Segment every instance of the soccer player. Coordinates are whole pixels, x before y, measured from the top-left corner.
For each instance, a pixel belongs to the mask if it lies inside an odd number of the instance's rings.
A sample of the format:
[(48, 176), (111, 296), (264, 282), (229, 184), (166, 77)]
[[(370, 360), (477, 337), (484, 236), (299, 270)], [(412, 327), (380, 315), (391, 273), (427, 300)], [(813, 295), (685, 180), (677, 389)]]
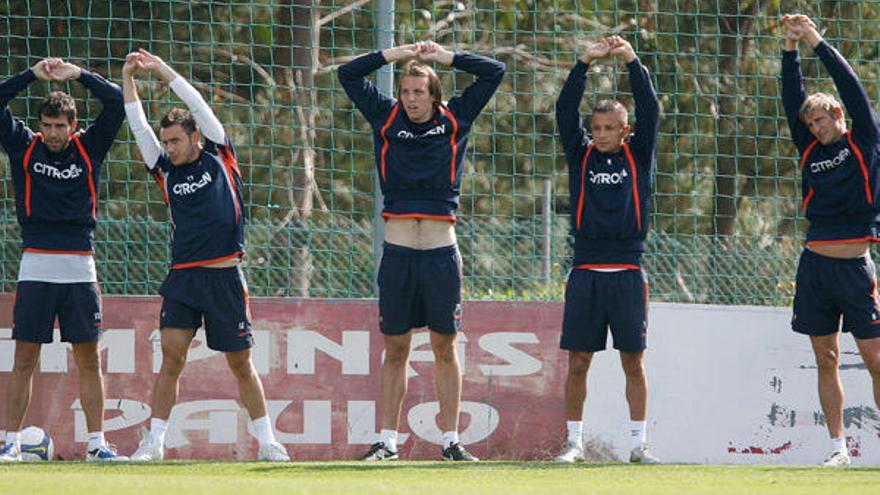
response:
[[(222, 125), (197, 90), (158, 57), (144, 50), (127, 55), (123, 71), (123, 90), (128, 121), (147, 168), (163, 191), (172, 224), (172, 266), (160, 289), (163, 299), (160, 321), (163, 362), (154, 387), (150, 430), (131, 457), (132, 461), (161, 460), (164, 456), (164, 439), (171, 410), (177, 399), (179, 378), (185, 364), (189, 347), (197, 329), (204, 323), (209, 348), (224, 353), (228, 365), (237, 381), (240, 397), (251, 418), (251, 427), (259, 443), (259, 460), (290, 461), (286, 450), (275, 438), (267, 411), (262, 384), (250, 358), (253, 341), (246, 283), (240, 265), (244, 247), (244, 210), (241, 175), (234, 148)], [(169, 85), (190, 110), (174, 108), (162, 118), (160, 124), (161, 144), (149, 126), (139, 100), (134, 75), (144, 71), (151, 72)]]
[[(611, 36), (589, 46), (570, 72), (556, 104), (557, 122), (568, 164), (574, 256), (566, 287), (564, 317), (560, 347), (570, 353), (565, 393), (568, 439), (556, 461), (571, 462), (584, 459), (582, 421), (588, 372), (594, 353), (605, 349), (609, 326), (626, 376), (626, 396), (629, 406), (632, 442), (630, 463), (658, 463), (646, 445), (647, 383), (643, 361), (647, 331), (648, 284), (640, 265), (647, 233), (659, 122), (659, 104), (647, 70), (640, 62), (629, 42), (617, 36)], [(592, 139), (586, 134), (578, 109), (585, 89), (587, 72), (591, 62), (617, 56), (625, 61), (635, 104), (636, 120), (632, 137), (626, 107), (617, 100), (601, 100), (593, 107), (590, 123)]]
[[(784, 106), (792, 138), (799, 153), (802, 172), (803, 211), (810, 223), (805, 247), (799, 261), (793, 307), (792, 330), (810, 336), (817, 364), (819, 397), (831, 439), (831, 452), (823, 464), (831, 466), (843, 466), (851, 464), (843, 429), (843, 390), (839, 375), (839, 327), (843, 315), (843, 332), (851, 332), (872, 379), (875, 402), (880, 407), (880, 303), (878, 299), (875, 267), (869, 252), (869, 243), (878, 241), (880, 166), (878, 155), (880, 144), (880, 128), (866, 92), (853, 70), (842, 56), (822, 38), (812, 20), (803, 15), (785, 15), (782, 20), (784, 28), (782, 71), (782, 90)], [(848, 131), (843, 108), (834, 96), (824, 93), (805, 95), (797, 45), (804, 40), (812, 48), (832, 77), (847, 111), (852, 119), (852, 129)]]
[[(384, 197), (385, 241), (378, 277), (380, 324), (386, 355), (381, 374), (381, 430), (379, 439), (361, 459), (373, 461), (397, 459), (397, 431), (407, 384), (407, 369), (412, 329), (427, 326), (435, 359), (435, 384), (440, 406), (439, 425), (443, 433), (442, 459), (457, 461), (477, 461), (460, 443), (458, 435), (461, 383), (461, 374), (455, 348), (456, 334), (462, 324), (461, 301), (461, 263), (454, 230), (455, 214), (459, 202), (462, 165), (472, 124), (497, 89), (505, 70), (504, 63), (469, 53), (454, 53), (430, 40), (365, 54), (340, 67), (338, 76), (347, 94), (372, 127), (377, 169)], [(477, 80), (461, 94), (443, 103), (441, 82), (428, 63), (450, 66), (477, 76)], [(386, 64), (405, 61), (396, 99), (382, 94), (365, 77)]]
[[(15, 75), (0, 84), (0, 142), (8, 156), (14, 185), (17, 215), (22, 235), (22, 255), (14, 301), (13, 338), (16, 342), (13, 370), (6, 393), (6, 442), (0, 453), (0, 461), (20, 461), (20, 431), (31, 399), (32, 379), (42, 344), (52, 342), (54, 321), (58, 317), (62, 341), (71, 343), (79, 375), (80, 397), (88, 429), (87, 461), (113, 461), (125, 459), (108, 446), (103, 435), (104, 391), (98, 344), (102, 328), (101, 298), (93, 255), (93, 233), (97, 216), (97, 192), (103, 162), (124, 119), (121, 89), (100, 76), (67, 62), (54, 58), (41, 61), (32, 68)], [(38, 109), (40, 132), (35, 133), (10, 113), (7, 103), (37, 79), (44, 81), (78, 81), (102, 102), (102, 112), (86, 130), (78, 131), (75, 100), (65, 92), (52, 92), (43, 100)]]

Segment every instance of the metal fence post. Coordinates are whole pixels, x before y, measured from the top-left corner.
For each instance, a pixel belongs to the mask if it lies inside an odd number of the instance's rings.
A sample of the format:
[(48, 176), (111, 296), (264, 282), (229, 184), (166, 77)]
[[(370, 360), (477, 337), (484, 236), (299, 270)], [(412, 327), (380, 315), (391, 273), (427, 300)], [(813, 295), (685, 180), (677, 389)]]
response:
[[(374, 265), (374, 274), (378, 274), (379, 266), (381, 261), (384, 238), (384, 220), (381, 215), (384, 203), (384, 199), (381, 189), (380, 180), (377, 173), (374, 177), (374, 204), (373, 227)], [(377, 36), (378, 48), (382, 50), (392, 47), (394, 43), (394, 0), (380, 0), (377, 15)], [(390, 64), (382, 67), (377, 74), (377, 86), (380, 91), (389, 96), (393, 95), (393, 68)], [(374, 295), (378, 297), (378, 285), (374, 279), (373, 288)]]

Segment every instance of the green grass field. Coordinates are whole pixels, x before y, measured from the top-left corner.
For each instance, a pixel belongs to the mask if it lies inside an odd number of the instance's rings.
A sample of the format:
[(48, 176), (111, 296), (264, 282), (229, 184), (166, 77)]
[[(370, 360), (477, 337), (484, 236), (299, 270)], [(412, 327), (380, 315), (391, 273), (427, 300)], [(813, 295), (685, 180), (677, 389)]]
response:
[(860, 467), (837, 469), (806, 466), (715, 466), (693, 465), (637, 466), (625, 464), (588, 464), (568, 465), (528, 462), (484, 462), (466, 465), (431, 462), (402, 462), (377, 465), (350, 462), (273, 464), (249, 463), (172, 462), (146, 465), (98, 465), (79, 463), (54, 462), (0, 465), (0, 492), (9, 494), (26, 493), (136, 495), (188, 495), (198, 493), (247, 495), (352, 493), (363, 494), (502, 494), (537, 493), (560, 494), (568, 493), (673, 494), (851, 494), (866, 495), (880, 492), (880, 467)]

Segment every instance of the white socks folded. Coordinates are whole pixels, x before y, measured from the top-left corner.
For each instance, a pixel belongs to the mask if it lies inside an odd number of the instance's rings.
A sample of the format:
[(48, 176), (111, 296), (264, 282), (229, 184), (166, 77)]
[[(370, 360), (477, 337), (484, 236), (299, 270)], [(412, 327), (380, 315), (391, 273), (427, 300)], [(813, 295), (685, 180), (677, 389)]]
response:
[(96, 432), (88, 432), (88, 440), (87, 451), (90, 452), (95, 450), (105, 445), (105, 440), (103, 431)]
[(444, 449), (448, 448), (452, 445), (460, 443), (459, 436), (457, 431), (452, 431), (448, 432), (443, 432), (443, 445)]
[(631, 449), (641, 448), (646, 442), (646, 421), (634, 421), (630, 420), (631, 445)]
[[(267, 444), (276, 441), (272, 428), (269, 416), (267, 415), (262, 417), (251, 420), (250, 424), (253, 434), (261, 445)], [(165, 437), (168, 427), (168, 421), (158, 418), (151, 418), (149, 434), (153, 442), (163, 447)]]
[(398, 430), (382, 429), (380, 432), (379, 442), (384, 444), (387, 449), (392, 452), (397, 452)]
[[(646, 421), (630, 421), (630, 425), (631, 449), (639, 448), (646, 443)], [(583, 445), (583, 421), (567, 421), (567, 442), (571, 444)]]
[(161, 446), (164, 446), (164, 441), (168, 426), (167, 420), (156, 418), (151, 418), (150, 425), (150, 430), (149, 434), (153, 442)]
[[(381, 429), (380, 431), (379, 442), (384, 444), (387, 449), (393, 452), (397, 452), (398, 448), (397, 444), (398, 440), (398, 430)], [(458, 432), (443, 432), (443, 445), (444, 449), (456, 443), (460, 443)]]
[(583, 421), (567, 421), (567, 433), (568, 431), (567, 443), (579, 445), (583, 445)]
[(260, 445), (264, 445), (270, 443), (277, 442), (272, 429), (270, 419), (268, 415), (251, 420), (251, 426), (256, 437)]

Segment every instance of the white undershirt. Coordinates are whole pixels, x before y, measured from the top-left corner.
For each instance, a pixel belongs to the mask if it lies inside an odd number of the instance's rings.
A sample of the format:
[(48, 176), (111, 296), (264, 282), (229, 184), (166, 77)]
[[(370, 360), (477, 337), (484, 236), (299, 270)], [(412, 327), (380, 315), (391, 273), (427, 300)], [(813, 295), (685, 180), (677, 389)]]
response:
[(22, 255), (19, 271), (18, 281), (32, 281), (56, 283), (82, 283), (97, 282), (97, 277), (94, 259), (93, 255), (67, 254), (50, 254), (29, 252), (25, 251)]
[(608, 273), (626, 271), (631, 270), (627, 268), (589, 268), (588, 270), (597, 272)]

